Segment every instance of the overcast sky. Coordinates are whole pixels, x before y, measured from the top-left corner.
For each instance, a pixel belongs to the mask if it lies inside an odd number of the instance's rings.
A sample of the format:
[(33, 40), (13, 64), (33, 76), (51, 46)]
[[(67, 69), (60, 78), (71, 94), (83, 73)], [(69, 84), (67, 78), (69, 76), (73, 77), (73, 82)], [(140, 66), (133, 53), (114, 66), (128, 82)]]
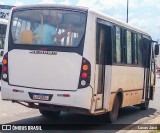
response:
[[(154, 40), (160, 39), (160, 0), (129, 0), (129, 23), (147, 32), (151, 35)], [(14, 5), (16, 6), (21, 5), (46, 3), (51, 4), (66, 4), (77, 5), (81, 6), (90, 7), (94, 9), (102, 12), (112, 16), (125, 22), (126, 22), (126, 6), (127, 0), (1, 0), (0, 3), (0, 4), (9, 5)]]

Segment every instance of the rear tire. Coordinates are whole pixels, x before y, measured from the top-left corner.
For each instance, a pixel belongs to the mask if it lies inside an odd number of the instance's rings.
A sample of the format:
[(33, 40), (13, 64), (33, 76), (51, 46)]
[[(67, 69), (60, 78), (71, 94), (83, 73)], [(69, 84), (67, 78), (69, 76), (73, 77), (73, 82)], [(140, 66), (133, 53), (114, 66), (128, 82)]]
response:
[(139, 106), (141, 109), (142, 110), (147, 110), (149, 106), (149, 100), (147, 101), (146, 102), (139, 105)]
[(39, 111), (43, 116), (47, 117), (51, 117), (58, 118), (60, 115), (61, 111), (50, 111), (39, 109)]
[(109, 122), (112, 123), (116, 121), (118, 117), (119, 107), (120, 109), (120, 103), (117, 95), (116, 94), (114, 101), (113, 106), (111, 111), (107, 113)]

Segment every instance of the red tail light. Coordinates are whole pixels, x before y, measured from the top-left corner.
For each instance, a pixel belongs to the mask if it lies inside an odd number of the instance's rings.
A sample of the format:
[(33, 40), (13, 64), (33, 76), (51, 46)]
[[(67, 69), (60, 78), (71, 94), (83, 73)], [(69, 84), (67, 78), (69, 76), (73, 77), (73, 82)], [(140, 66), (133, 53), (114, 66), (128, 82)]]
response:
[(5, 54), (3, 58), (2, 64), (3, 62), (2, 67), (2, 80), (6, 81), (7, 83), (8, 81), (8, 54)]
[(87, 78), (87, 73), (85, 72), (82, 73), (82, 78)]
[(70, 94), (63, 94), (63, 97), (70, 97)]
[(84, 58), (83, 57), (82, 62), (81, 69), (79, 81), (79, 85), (78, 88), (84, 88), (88, 86), (89, 86), (90, 82), (91, 68), (90, 62)]
[(8, 67), (4, 66), (3, 65), (2, 70), (5, 74), (7, 72), (7, 68)]
[(57, 96), (64, 97), (70, 97), (70, 94), (57, 94)]

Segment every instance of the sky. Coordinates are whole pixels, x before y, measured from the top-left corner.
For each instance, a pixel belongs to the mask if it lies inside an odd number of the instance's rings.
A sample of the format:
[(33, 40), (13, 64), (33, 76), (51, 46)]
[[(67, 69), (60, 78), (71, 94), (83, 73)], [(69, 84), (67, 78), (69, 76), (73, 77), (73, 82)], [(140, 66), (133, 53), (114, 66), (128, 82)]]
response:
[[(129, 23), (147, 32), (151, 35), (152, 39), (156, 41), (159, 39), (160, 41), (160, 0), (129, 0)], [(127, 0), (0, 0), (0, 4), (9, 5), (19, 6), (20, 5), (37, 4), (41, 4), (45, 3), (50, 4), (59, 4), (76, 5), (80, 6), (89, 7), (93, 9), (104, 13), (122, 21), (126, 22), (126, 16)]]

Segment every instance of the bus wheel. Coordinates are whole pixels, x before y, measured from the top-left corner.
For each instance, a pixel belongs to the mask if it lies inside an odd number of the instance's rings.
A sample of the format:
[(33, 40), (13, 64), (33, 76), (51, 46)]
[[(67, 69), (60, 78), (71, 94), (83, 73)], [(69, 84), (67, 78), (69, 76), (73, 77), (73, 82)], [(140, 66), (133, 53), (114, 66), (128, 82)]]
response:
[(141, 104), (140, 104), (139, 108), (140, 106), (141, 110), (147, 110), (149, 106), (149, 100), (147, 100), (147, 101)]
[(61, 111), (51, 111), (39, 109), (39, 111), (43, 116), (48, 117), (53, 117), (58, 118), (60, 115)]
[(116, 121), (118, 117), (119, 108), (120, 106), (118, 96), (116, 95), (115, 97), (113, 106), (111, 111), (109, 112), (108, 113), (108, 119), (110, 123), (112, 123)]

